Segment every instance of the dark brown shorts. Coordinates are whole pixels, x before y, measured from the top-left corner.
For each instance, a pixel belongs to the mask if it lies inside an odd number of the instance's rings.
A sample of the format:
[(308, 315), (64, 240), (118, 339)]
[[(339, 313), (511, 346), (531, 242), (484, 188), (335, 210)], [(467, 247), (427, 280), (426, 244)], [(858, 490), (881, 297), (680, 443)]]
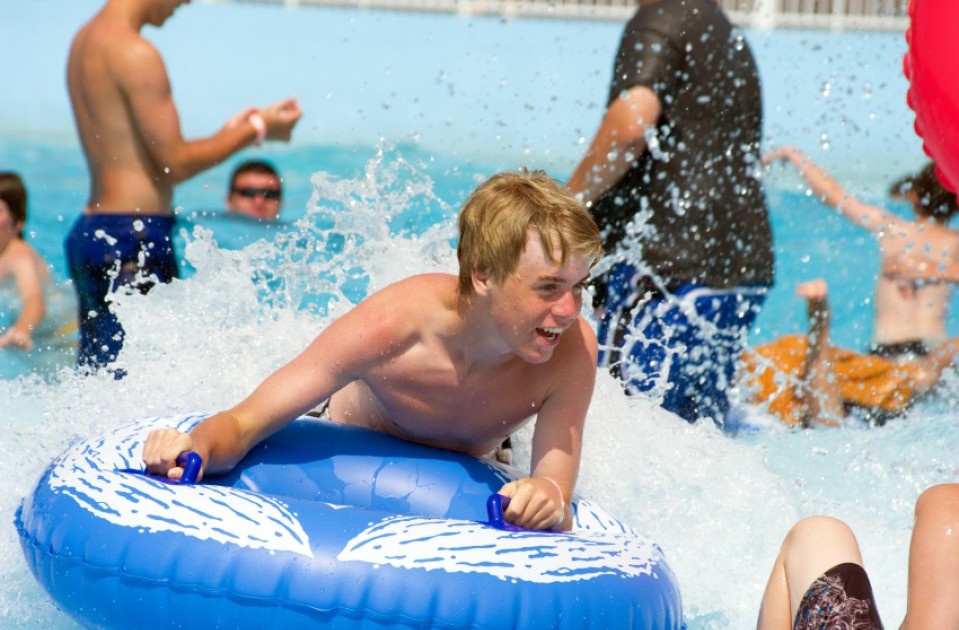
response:
[(851, 630), (884, 630), (875, 603), (870, 581), (865, 571), (860, 565), (852, 563), (844, 563), (831, 568), (813, 582), (801, 601), (794, 621), (793, 630), (820, 630), (826, 628), (847, 628)]

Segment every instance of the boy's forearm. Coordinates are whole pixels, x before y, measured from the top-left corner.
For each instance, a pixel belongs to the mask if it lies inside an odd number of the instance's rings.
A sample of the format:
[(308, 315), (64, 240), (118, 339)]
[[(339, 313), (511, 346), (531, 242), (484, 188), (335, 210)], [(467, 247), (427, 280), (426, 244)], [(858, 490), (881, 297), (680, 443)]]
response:
[(224, 411), (208, 418), (196, 426), (190, 433), (190, 437), (193, 441), (195, 450), (203, 459), (205, 472), (214, 474), (227, 472), (233, 468), (246, 453), (249, 447), (244, 447), (241, 442), (239, 426), (236, 418)]

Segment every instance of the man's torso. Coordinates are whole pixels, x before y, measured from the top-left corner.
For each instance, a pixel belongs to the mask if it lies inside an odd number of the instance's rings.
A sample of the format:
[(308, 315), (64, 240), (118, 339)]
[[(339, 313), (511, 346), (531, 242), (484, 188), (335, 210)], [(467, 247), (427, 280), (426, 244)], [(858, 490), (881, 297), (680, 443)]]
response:
[(172, 196), (172, 185), (167, 177), (154, 165), (130, 103), (130, 90), (135, 88), (136, 68), (131, 68), (131, 52), (144, 46), (153, 47), (127, 25), (99, 15), (79, 31), (72, 45), (67, 70), (68, 85), (77, 129), (90, 171), (91, 187), (88, 212), (103, 213), (169, 213)]

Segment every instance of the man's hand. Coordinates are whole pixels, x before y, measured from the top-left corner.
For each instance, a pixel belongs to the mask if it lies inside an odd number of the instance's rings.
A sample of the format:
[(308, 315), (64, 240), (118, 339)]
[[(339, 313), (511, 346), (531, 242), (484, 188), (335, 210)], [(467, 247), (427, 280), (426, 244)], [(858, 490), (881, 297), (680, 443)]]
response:
[(290, 98), (258, 110), (266, 125), (266, 138), (270, 140), (289, 141), (292, 135), (292, 130), (302, 115), (302, 111), (295, 98)]
[[(181, 453), (195, 451), (195, 445), (190, 435), (173, 428), (164, 428), (151, 431), (144, 444), (142, 459), (148, 471), (154, 474), (165, 476), (173, 480), (180, 480), (184, 471), (175, 461)], [(207, 463), (204, 457), (203, 465), (196, 481), (201, 480)]]
[(512, 524), (529, 529), (561, 529), (566, 522), (566, 502), (558, 484), (550, 478), (542, 477), (520, 479), (506, 484), (499, 490), (500, 494), (510, 497), (510, 502), (504, 513), (504, 518)]
[(810, 302), (815, 301), (820, 301), (826, 299), (828, 292), (828, 286), (824, 279), (816, 279), (801, 283), (797, 287), (796, 291), (797, 295)]

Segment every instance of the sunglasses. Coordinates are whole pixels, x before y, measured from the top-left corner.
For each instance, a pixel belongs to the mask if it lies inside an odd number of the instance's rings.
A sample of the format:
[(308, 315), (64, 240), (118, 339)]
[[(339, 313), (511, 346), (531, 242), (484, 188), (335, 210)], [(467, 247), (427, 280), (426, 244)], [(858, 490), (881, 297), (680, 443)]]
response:
[(244, 198), (248, 198), (252, 199), (262, 194), (265, 200), (280, 200), (281, 196), (281, 191), (277, 189), (267, 188), (236, 188), (232, 191)]

